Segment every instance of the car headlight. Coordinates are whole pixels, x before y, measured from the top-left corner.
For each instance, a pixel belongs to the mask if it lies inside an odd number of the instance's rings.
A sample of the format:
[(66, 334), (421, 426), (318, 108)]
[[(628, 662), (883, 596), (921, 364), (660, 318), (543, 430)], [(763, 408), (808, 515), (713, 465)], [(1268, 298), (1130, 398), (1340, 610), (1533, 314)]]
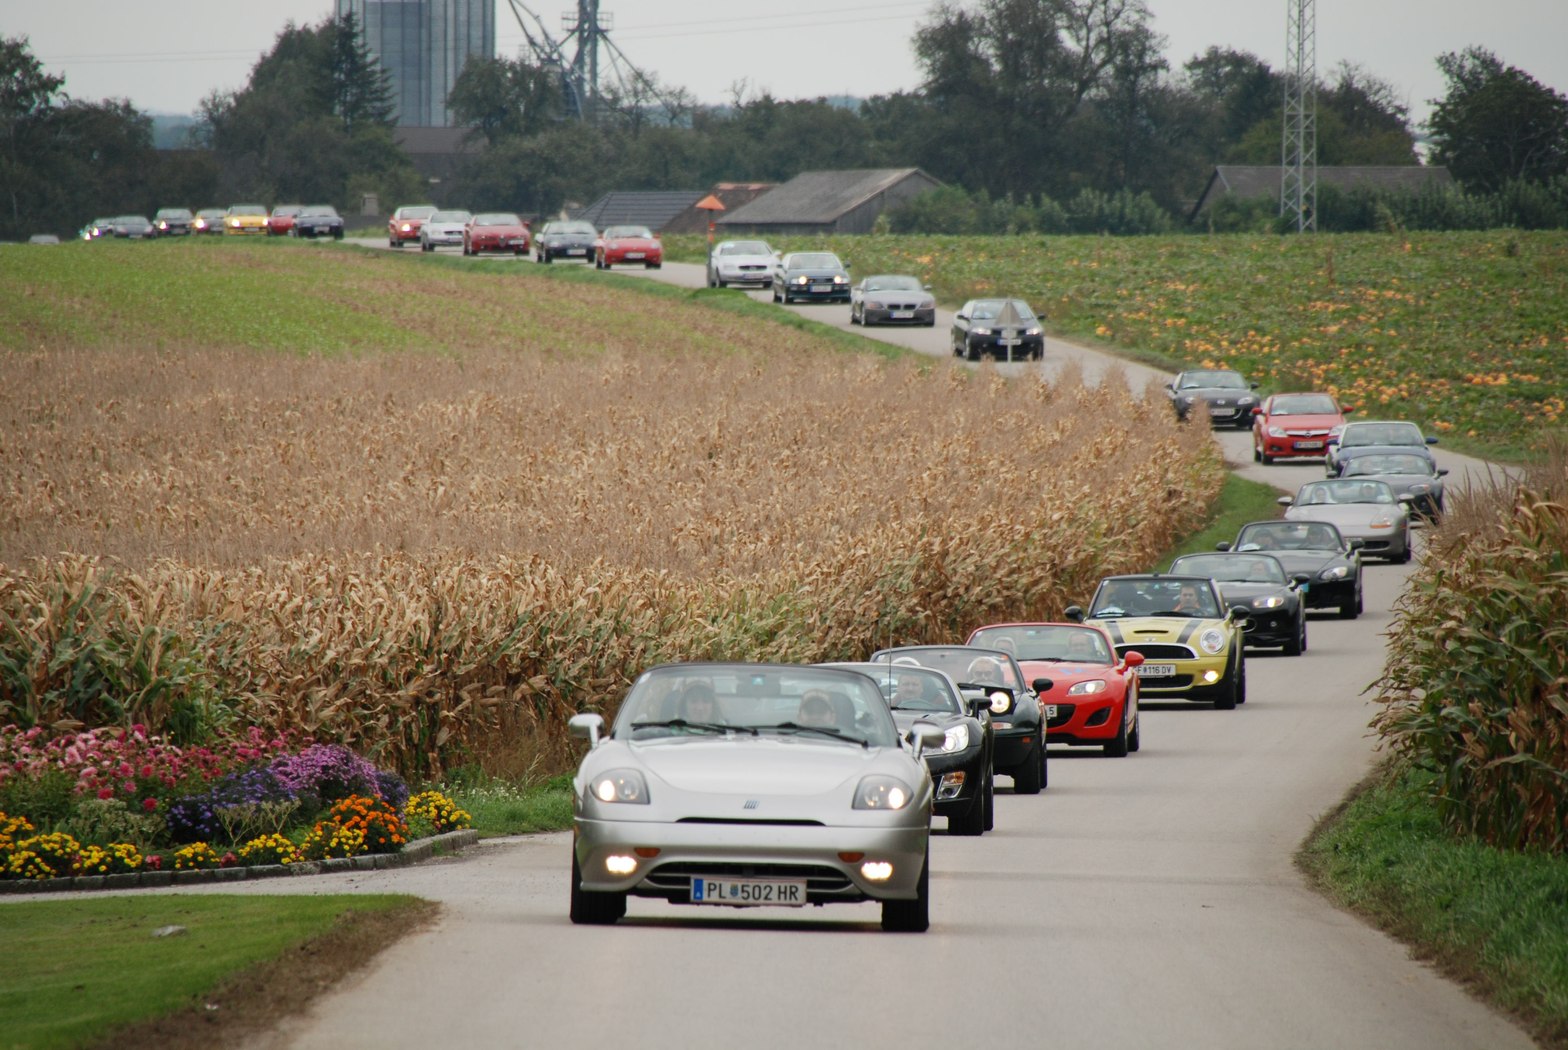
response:
[(606, 803), (619, 803), (648, 804), (649, 798), (646, 783), (642, 774), (634, 769), (614, 769), (595, 777), (590, 784), (590, 791), (597, 800)]
[(934, 299), (925, 299), (920, 301), (917, 309), (934, 309)]
[(960, 725), (947, 730), (940, 751), (945, 752), (959, 751), (968, 747), (970, 743), (969, 729), (967, 725)]
[(882, 302), (874, 300), (865, 300), (863, 306), (867, 308), (879, 310), (884, 309), (884, 305)]
[(843, 275), (835, 275), (833, 278), (833, 283), (838, 284), (843, 284), (847, 283), (847, 278)]
[(856, 789), (853, 808), (859, 810), (885, 810), (894, 811), (906, 808), (914, 794), (907, 785), (898, 779), (887, 775), (871, 775), (862, 779)]
[(1269, 426), (1267, 429), (1268, 436), (1278, 439), (1282, 439), (1288, 436), (1284, 427), (1274, 426)]
[(809, 277), (802, 275), (790, 279), (790, 283), (800, 284), (803, 285), (809, 283)]
[(1224, 632), (1216, 628), (1207, 628), (1199, 636), (1199, 648), (1209, 655), (1216, 655), (1224, 650), (1226, 643), (1226, 638)]
[(1395, 523), (1394, 517), (1390, 514), (1380, 514), (1370, 522), (1370, 527), (1374, 529), (1385, 529), (1392, 528)]
[(1350, 570), (1348, 566), (1340, 565), (1336, 565), (1324, 570), (1319, 574), (1319, 579), (1327, 581), (1333, 581), (1346, 578), (1349, 574)]
[(970, 335), (988, 336), (992, 334), (992, 329), (985, 327), (975, 327), (970, 330)]
[(1177, 398), (1178, 403), (1184, 407), (1189, 407), (1194, 403), (1195, 398), (1191, 396), (1183, 395)]
[(989, 694), (990, 709), (993, 714), (1005, 714), (1012, 708), (1012, 696), (1006, 691), (998, 690)]
[(1257, 400), (1254, 396), (1245, 396), (1238, 399), (1237, 403), (1238, 407), (1244, 407), (1258, 403)]
[(1285, 600), (1282, 596), (1274, 595), (1272, 596), (1265, 596), (1252, 599), (1251, 603), (1252, 607), (1259, 609), (1271, 609), (1279, 607), (1285, 604)]
[(1043, 330), (1037, 326), (1026, 328), (1023, 334), (1026, 336), (1037, 336), (1042, 334)]
[(1095, 695), (1104, 692), (1107, 687), (1103, 679), (1094, 679), (1078, 682), (1069, 688), (1066, 695), (1071, 696)]

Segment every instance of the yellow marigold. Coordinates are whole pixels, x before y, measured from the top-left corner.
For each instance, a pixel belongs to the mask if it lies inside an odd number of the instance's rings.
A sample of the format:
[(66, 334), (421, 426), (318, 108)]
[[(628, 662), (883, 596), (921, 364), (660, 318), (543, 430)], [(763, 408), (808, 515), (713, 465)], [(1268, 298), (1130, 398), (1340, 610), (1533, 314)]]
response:
[(220, 865), (221, 858), (214, 848), (205, 842), (198, 842), (180, 848), (174, 852), (174, 865), (176, 870), (214, 868)]
[(241, 863), (248, 865), (283, 864), (285, 865), (295, 863), (303, 859), (298, 847), (286, 837), (276, 832), (254, 838), (240, 847), (237, 854)]

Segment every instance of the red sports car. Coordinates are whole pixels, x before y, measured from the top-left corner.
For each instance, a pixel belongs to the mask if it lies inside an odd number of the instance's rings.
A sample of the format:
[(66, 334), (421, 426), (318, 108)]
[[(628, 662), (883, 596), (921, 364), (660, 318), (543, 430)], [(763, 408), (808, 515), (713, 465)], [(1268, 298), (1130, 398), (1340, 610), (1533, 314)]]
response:
[(504, 252), (522, 256), (529, 251), (531, 242), (529, 226), (514, 213), (479, 213), (472, 216), (464, 228), (463, 239), (463, 255), (478, 255), (484, 252)]
[(1008, 623), (981, 627), (972, 632), (965, 644), (1012, 652), (1029, 682), (1039, 695), (1047, 725), (1047, 742), (1101, 747), (1106, 756), (1122, 757), (1141, 748), (1137, 667), (1143, 663), (1143, 654), (1132, 650), (1120, 659), (1108, 633), (1098, 626), (1070, 623)]
[(424, 221), (434, 214), (437, 209), (432, 204), (419, 206), (405, 206), (397, 208), (389, 220), (388, 228), (389, 246), (393, 248), (401, 248), (406, 242), (420, 242), (420, 232)]
[(294, 226), (297, 217), (303, 209), (303, 205), (279, 205), (273, 208), (267, 222), (267, 235), (272, 236), (283, 236), (288, 235)]
[(1253, 412), (1253, 455), (1255, 461), (1267, 464), (1278, 458), (1323, 457), (1330, 432), (1345, 423), (1345, 412), (1330, 394), (1318, 392), (1278, 393), (1266, 399)]
[(663, 250), (661, 241), (645, 226), (618, 225), (605, 228), (597, 243), (595, 264), (597, 268), (608, 269), (614, 265), (627, 263), (640, 264), (649, 269), (662, 267)]

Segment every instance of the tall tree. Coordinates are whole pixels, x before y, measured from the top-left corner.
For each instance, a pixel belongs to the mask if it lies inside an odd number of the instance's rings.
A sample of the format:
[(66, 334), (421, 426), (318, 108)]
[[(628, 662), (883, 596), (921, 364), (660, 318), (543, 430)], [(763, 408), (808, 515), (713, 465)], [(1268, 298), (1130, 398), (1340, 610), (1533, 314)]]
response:
[(332, 111), (341, 119), (345, 131), (352, 136), (356, 130), (367, 125), (391, 126), (396, 109), (390, 75), (369, 50), (356, 16), (350, 11), (329, 24), (329, 42), (331, 55), (328, 80)]
[(500, 58), (469, 58), (447, 98), (448, 107), (457, 123), (473, 126), (492, 147), (507, 137), (535, 135), (562, 116), (562, 86), (559, 73), (523, 61)]
[(1497, 190), (1511, 180), (1539, 182), (1568, 172), (1568, 99), (1515, 67), (1507, 66), (1493, 53), (1474, 46), (1462, 52), (1445, 54), (1436, 61), (1448, 84), (1447, 94), (1441, 100), (1432, 100), (1434, 107), (1429, 123), (1434, 148), (1433, 161), (1448, 166), (1453, 176), (1470, 189)]

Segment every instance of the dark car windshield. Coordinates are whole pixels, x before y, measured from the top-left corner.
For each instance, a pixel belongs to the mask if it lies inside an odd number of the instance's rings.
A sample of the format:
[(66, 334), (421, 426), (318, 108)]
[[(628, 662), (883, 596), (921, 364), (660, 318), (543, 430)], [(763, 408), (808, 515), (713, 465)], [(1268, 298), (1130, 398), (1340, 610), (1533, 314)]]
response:
[(554, 234), (577, 234), (591, 236), (596, 236), (597, 232), (593, 224), (585, 221), (562, 221), (549, 224), (549, 233)]
[(1018, 661), (1035, 661), (1052, 660), (1082, 663), (1111, 664), (1114, 657), (1100, 632), (1091, 628), (1068, 625), (1008, 625), (978, 629), (970, 638), (971, 644), (1010, 652)]
[(305, 208), (300, 212), (300, 216), (339, 217), (333, 206), (327, 205), (313, 205)]
[(1344, 547), (1342, 538), (1334, 526), (1323, 522), (1267, 522), (1245, 526), (1238, 536), (1236, 547), (1239, 551), (1258, 550), (1266, 552), (1273, 550), (1297, 550), (1342, 551)]
[(969, 316), (974, 319), (988, 319), (998, 317), (1010, 302), (1020, 321), (1026, 322), (1034, 319), (1034, 314), (1027, 304), (1020, 300), (980, 300), (973, 304)]
[(825, 668), (714, 664), (683, 664), (658, 667), (642, 674), (626, 697), (614, 722), (613, 735), (618, 739), (645, 740), (675, 736), (700, 736), (706, 739), (749, 740), (764, 735), (807, 737), (812, 741), (839, 739), (858, 745), (897, 747), (897, 731), (883, 695), (872, 680), (856, 672)]
[(519, 219), (514, 213), (485, 213), (472, 217), (472, 225), (489, 226), (512, 225), (522, 225)]
[(1183, 373), (1179, 389), (1209, 388), (1226, 389), (1250, 389), (1249, 384), (1239, 373), (1232, 371), (1194, 371)]
[(860, 672), (875, 681), (891, 708), (896, 711), (953, 714), (965, 713), (963, 700), (952, 688), (953, 683), (948, 676), (928, 668), (879, 662), (835, 665)]
[(1206, 576), (1218, 582), (1243, 582), (1285, 585), (1288, 581), (1283, 568), (1273, 556), (1237, 554), (1188, 555), (1177, 559), (1171, 565), (1171, 573)]
[(1415, 424), (1402, 422), (1380, 423), (1368, 423), (1347, 424), (1340, 438), (1341, 447), (1379, 445), (1415, 445), (1424, 446), (1425, 442), (1422, 432)]
[(1344, 476), (1387, 475), (1405, 474), (1429, 476), (1433, 473), (1431, 465), (1423, 456), (1391, 453), (1359, 456), (1348, 460), (1344, 469)]
[(188, 219), (192, 217), (191, 212), (185, 209), (161, 209), (156, 214), (156, 218), (171, 219)]
[(842, 268), (839, 259), (833, 253), (799, 253), (790, 257), (789, 266), (793, 268)]
[(899, 290), (920, 291), (924, 289), (918, 278), (910, 276), (888, 275), (865, 278), (864, 286), (867, 291), (880, 290)]
[(436, 213), (436, 209), (432, 206), (415, 206), (399, 209), (399, 217), (405, 219), (418, 219), (422, 220), (430, 218)]

